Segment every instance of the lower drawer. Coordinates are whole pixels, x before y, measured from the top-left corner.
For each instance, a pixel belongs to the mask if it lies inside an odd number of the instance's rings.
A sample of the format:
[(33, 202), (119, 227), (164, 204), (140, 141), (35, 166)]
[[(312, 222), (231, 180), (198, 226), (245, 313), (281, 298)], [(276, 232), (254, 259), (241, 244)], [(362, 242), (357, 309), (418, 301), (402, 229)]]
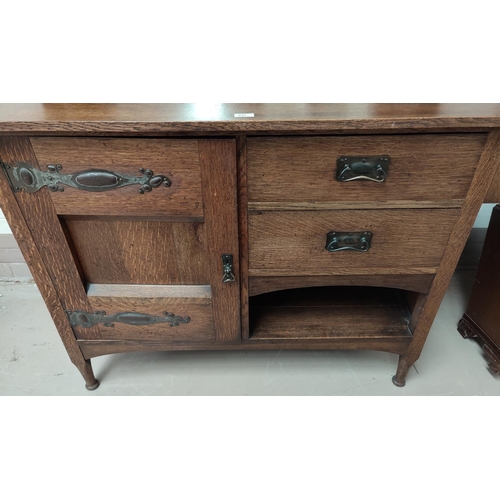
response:
[[(434, 274), (439, 266), (444, 250), (460, 211), (453, 209), (410, 209), (404, 210), (340, 210), (311, 212), (295, 211), (282, 212), (278, 211), (249, 212), (249, 276), (307, 276), (357, 274)], [(369, 232), (373, 234), (370, 248), (366, 251), (343, 250), (331, 252), (326, 249), (327, 235), (331, 232)]]
[(99, 285), (91, 284), (88, 289), (88, 296), (92, 311), (88, 312), (73, 312), (69, 319), (78, 325), (75, 330), (79, 339), (86, 339), (86, 326), (97, 325), (100, 331), (100, 340), (158, 340), (185, 342), (211, 342), (215, 340), (210, 286), (158, 286), (136, 285)]

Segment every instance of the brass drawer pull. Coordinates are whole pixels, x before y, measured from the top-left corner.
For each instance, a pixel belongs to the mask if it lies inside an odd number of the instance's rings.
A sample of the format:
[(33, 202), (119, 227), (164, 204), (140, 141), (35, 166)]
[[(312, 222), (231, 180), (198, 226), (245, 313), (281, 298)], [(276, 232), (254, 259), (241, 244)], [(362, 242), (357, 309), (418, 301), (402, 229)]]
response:
[(337, 159), (337, 164), (336, 177), (339, 182), (347, 182), (357, 180), (367, 180), (380, 183), (386, 180), (391, 159), (385, 154), (380, 156), (343, 156)]
[(370, 247), (373, 234), (369, 231), (359, 232), (340, 232), (332, 231), (327, 234), (326, 244), (325, 248), (330, 252), (335, 252), (345, 250), (352, 250), (360, 252), (367, 252)]
[(99, 169), (92, 169), (72, 174), (61, 174), (62, 166), (58, 164), (54, 165), (47, 165), (47, 171), (43, 172), (24, 162), (17, 162), (14, 167), (4, 164), (3, 166), (14, 191), (18, 192), (23, 189), (30, 193), (35, 192), (45, 186), (52, 192), (63, 192), (65, 187), (60, 184), (82, 190), (96, 192), (100, 192), (135, 184), (140, 184), (139, 193), (143, 194), (161, 186), (171, 187), (171, 180), (163, 175), (155, 175), (152, 170), (140, 168), (141, 176), (122, 175), (111, 171)]

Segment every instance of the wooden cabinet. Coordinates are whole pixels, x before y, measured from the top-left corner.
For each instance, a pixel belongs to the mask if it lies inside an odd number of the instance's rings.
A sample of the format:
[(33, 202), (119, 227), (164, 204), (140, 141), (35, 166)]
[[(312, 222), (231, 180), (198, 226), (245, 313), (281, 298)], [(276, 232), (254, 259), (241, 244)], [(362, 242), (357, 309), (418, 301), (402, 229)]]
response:
[(364, 349), (383, 350), (401, 355), (394, 383), (403, 386), (407, 372), (419, 356), (462, 249), (500, 158), (500, 110), (468, 109), (464, 116), (419, 116), (411, 105), (399, 107), (396, 119), (390, 105), (375, 107), (376, 116), (338, 119), (336, 105), (321, 105), (321, 120), (316, 120), (312, 110), (309, 119), (295, 117), (293, 105), (270, 106), (251, 105), (255, 118), (243, 120), (233, 117), (241, 105), (228, 105), (226, 118), (212, 122), (193, 121), (189, 105), (157, 105), (154, 122), (148, 119), (148, 105), (93, 109), (88, 115), (83, 105), (49, 105), (39, 117), (39, 108), (0, 105), (0, 202), (71, 358), (84, 376), (88, 390), (99, 387), (90, 363), (92, 357), (118, 352), (187, 349)]
[(489, 359), (488, 367), (496, 374), (500, 374), (500, 310), (498, 306), (500, 299), (500, 205), (496, 205), (493, 209), (489, 226), (487, 232), (482, 253), (467, 310), (458, 325), (458, 330), (464, 338), (475, 338), (482, 344), (484, 352)]

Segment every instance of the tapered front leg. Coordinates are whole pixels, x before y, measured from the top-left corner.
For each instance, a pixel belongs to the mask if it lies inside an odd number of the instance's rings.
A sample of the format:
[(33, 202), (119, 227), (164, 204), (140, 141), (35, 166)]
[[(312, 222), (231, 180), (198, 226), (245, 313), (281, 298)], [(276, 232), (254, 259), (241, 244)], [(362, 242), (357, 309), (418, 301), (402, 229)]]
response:
[(90, 360), (84, 360), (81, 362), (75, 363), (75, 367), (76, 365), (85, 380), (85, 386), (87, 390), (93, 391), (99, 387), (100, 383), (95, 377), (93, 371)]
[(400, 355), (396, 374), (393, 376), (392, 380), (395, 385), (399, 387), (404, 387), (406, 382), (405, 379), (407, 374), (412, 365), (408, 363), (405, 356)]

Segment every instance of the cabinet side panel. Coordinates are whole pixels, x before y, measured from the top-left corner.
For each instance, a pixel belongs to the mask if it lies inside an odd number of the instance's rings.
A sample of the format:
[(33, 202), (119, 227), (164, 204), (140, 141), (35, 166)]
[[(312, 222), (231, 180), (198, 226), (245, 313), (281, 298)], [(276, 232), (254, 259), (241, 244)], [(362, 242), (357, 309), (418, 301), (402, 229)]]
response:
[(500, 164), (497, 167), (491, 183), (489, 189), (485, 198), (484, 203), (500, 203)]
[(459, 218), (454, 227), (432, 286), (430, 290), (413, 333), (413, 339), (404, 358), (405, 365), (409, 368), (419, 357), (428, 334), (447, 288), (475, 219), (489, 187), (494, 174), (500, 162), (500, 130), (495, 130), (489, 134), (488, 140), (477, 168)]
[[(80, 274), (64, 232), (46, 187), (38, 191), (33, 193), (23, 191), (15, 193), (15, 198), (29, 229), (35, 245), (39, 251), (44, 265), (49, 275), (64, 310), (91, 310)], [(0, 149), (0, 156), (4, 163), (13, 164), (17, 162), (26, 162), (38, 169), (38, 162), (28, 138), (10, 137), (12, 138), (2, 138)], [(100, 335), (97, 327), (87, 328), (87, 338), (99, 339)]]
[[(75, 336), (48, 271), (18, 204), (6, 177), (0, 172), (0, 197), (1, 207), (6, 217), (48, 309), (50, 313), (64, 345), (72, 362), (83, 371), (87, 370), (85, 360), (77, 343)], [(24, 150), (30, 146), (27, 138), (13, 138), (5, 137), (0, 140), (0, 157), (5, 162), (14, 160)]]

